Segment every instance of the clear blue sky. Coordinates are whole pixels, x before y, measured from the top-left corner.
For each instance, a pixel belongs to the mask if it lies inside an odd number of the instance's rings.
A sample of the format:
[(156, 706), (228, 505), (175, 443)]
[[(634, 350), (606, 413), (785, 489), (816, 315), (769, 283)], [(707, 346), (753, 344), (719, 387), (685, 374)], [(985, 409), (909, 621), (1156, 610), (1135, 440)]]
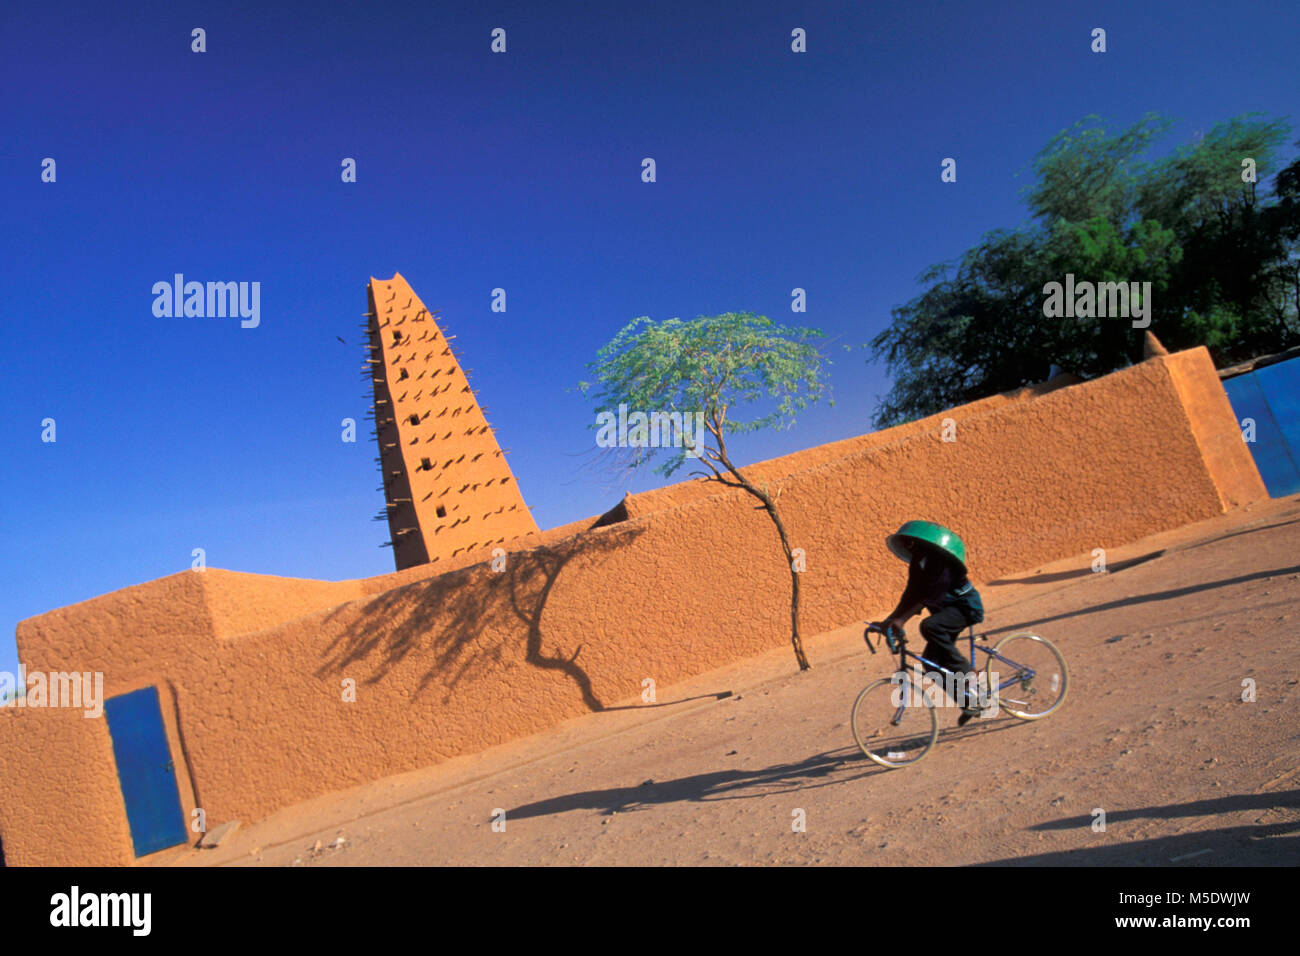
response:
[[(304, 4), (5, 4), (0, 17), (0, 261), (7, 298), (0, 448), (0, 670), (16, 668), (12, 629), (19, 619), (187, 568), (197, 546), (213, 567), (330, 580), (392, 571), (386, 527), (369, 519), (383, 505), (365, 414), (359, 334), (366, 279), (402, 272), (451, 333), (539, 525), (546, 528), (604, 511), (626, 490), (590, 468), (592, 406), (571, 389), (596, 351), (627, 320), (747, 310), (824, 329), (832, 342), (834, 405), (805, 412), (794, 430), (749, 438), (733, 449), (745, 463), (863, 432), (888, 382), (882, 369), (837, 344), (867, 342), (914, 293), (923, 267), (958, 255), (989, 229), (1023, 222), (1027, 163), (1053, 134), (1091, 112), (1125, 125), (1151, 109), (1178, 117), (1177, 142), (1247, 109), (1296, 119), (1300, 6), (1293, 2), (764, 3)], [(243, 330), (236, 319), (154, 318), (152, 285), (179, 272), (189, 279), (261, 282), (261, 326)], [(340, 442), (342, 418), (358, 419), (362, 441)], [(790, 290), (807, 289), (808, 314), (790, 314)], [(508, 53), (489, 53), (490, 30), (507, 29)], [(940, 160), (958, 159), (958, 183), (940, 183)], [(807, 29), (808, 54), (789, 51), (792, 28)], [(358, 183), (340, 182), (342, 158), (358, 160)], [(1105, 27), (1109, 52), (1091, 53), (1089, 32)], [(658, 183), (639, 181), (644, 156), (658, 161)], [(490, 312), (490, 290), (507, 289), (508, 312)], [(190, 30), (207, 29), (207, 53), (190, 52)], [(57, 420), (57, 443), (41, 443), (41, 419)], [(57, 160), (57, 183), (39, 181), (44, 157)], [(648, 473), (632, 490), (662, 483)]]

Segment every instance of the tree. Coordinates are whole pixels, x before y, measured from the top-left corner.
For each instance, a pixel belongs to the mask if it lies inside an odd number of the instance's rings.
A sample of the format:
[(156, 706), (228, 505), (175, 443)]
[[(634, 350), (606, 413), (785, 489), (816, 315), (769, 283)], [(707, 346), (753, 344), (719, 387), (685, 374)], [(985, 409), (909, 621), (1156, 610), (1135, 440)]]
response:
[[(827, 389), (822, 379), (823, 358), (810, 340), (822, 336), (818, 330), (777, 325), (765, 316), (731, 312), (687, 321), (672, 319), (657, 323), (645, 316), (632, 321), (599, 351), (596, 361), (589, 364), (596, 382), (578, 384), (584, 395), (594, 385), (600, 387), (595, 397), (598, 411), (611, 415), (622, 406), (641, 414), (639, 431), (628, 430), (629, 468), (636, 468), (650, 461), (663, 446), (652, 447), (645, 421), (652, 415), (700, 415), (705, 433), (693, 447), (678, 445), (655, 471), (667, 478), (689, 460), (697, 461), (708, 470), (691, 472), (751, 494), (774, 523), (791, 577), (791, 641), (801, 671), (810, 667), (802, 647), (799, 625), (800, 573), (778, 504), (780, 492), (754, 482), (735, 465), (726, 438), (769, 428), (792, 427), (796, 413), (820, 398)], [(741, 407), (761, 402), (770, 410), (744, 421), (735, 414)]]
[(1289, 129), (1282, 121), (1266, 122), (1249, 114), (1216, 125), (1205, 137), (1151, 165), (1142, 183), (1136, 209), (1146, 220), (1156, 220), (1176, 234), (1183, 253), (1172, 269), (1162, 312), (1173, 320), (1165, 344), (1179, 348), (1204, 343), (1221, 365), (1286, 348), (1298, 341), (1295, 311), (1288, 311), (1279, 288), (1287, 258), (1286, 222), (1276, 214), (1285, 186), (1284, 171), (1276, 177), (1273, 201), (1262, 202), (1255, 182), (1243, 177), (1243, 159), (1252, 160), (1261, 172), (1268, 170)]
[(1141, 157), (1172, 124), (1152, 113), (1119, 134), (1109, 135), (1096, 117), (1088, 117), (1053, 138), (1034, 160), (1035, 181), (1024, 192), (1033, 219), (1014, 230), (995, 229), (957, 260), (928, 268), (919, 279), (928, 289), (893, 311), (891, 324), (870, 342), (875, 357), (886, 361), (894, 383), (874, 416), (879, 428), (1044, 379), (1052, 363), (1083, 376), (1103, 374), (1141, 359), (1144, 333), (1121, 319), (1065, 320), (1044, 315), (1044, 285), (1070, 274), (1092, 282), (1151, 283), (1151, 326), (1170, 349), (1205, 344), (1220, 365), (1300, 343), (1300, 167), (1295, 163), (1276, 174), (1272, 198), (1262, 199), (1242, 167), (1244, 158), (1254, 161), (1258, 176), (1268, 175), (1288, 125), (1246, 114), (1215, 126), (1208, 134), (1153, 163)]

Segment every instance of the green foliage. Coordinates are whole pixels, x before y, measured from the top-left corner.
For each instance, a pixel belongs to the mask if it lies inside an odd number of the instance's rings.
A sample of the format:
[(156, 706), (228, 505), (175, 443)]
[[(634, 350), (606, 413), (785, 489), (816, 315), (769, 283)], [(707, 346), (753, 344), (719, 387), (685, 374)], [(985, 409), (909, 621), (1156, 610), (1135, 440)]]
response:
[(1169, 156), (1146, 167), (1135, 208), (1143, 218), (1158, 220), (1186, 237), (1216, 218), (1227, 214), (1233, 209), (1253, 205), (1256, 184), (1242, 182), (1242, 160), (1247, 157), (1255, 159), (1260, 171), (1266, 170), (1272, 163), (1277, 150), (1284, 142), (1290, 127), (1283, 121), (1266, 122), (1252, 118), (1260, 115), (1252, 112), (1218, 124), (1205, 136), (1192, 144), (1181, 146)]
[[(823, 358), (811, 341), (823, 335), (817, 330), (777, 325), (766, 317), (746, 312), (730, 312), (683, 321), (675, 318), (656, 323), (648, 317), (637, 318), (622, 328), (589, 365), (596, 381), (579, 383), (584, 395), (595, 385), (597, 410), (616, 413), (620, 403), (632, 410), (692, 413), (702, 411), (711, 443), (706, 446), (705, 464), (726, 459), (725, 436), (771, 428), (789, 428), (797, 412), (818, 399), (829, 389), (823, 380)], [(671, 455), (655, 472), (669, 477), (688, 459), (683, 449), (667, 449)], [(632, 468), (647, 462), (660, 448), (632, 448)], [(744, 419), (737, 415), (738, 409), (762, 403), (762, 413)]]
[(1090, 115), (1056, 136), (1039, 154), (1034, 163), (1039, 182), (1027, 188), (1029, 206), (1037, 219), (1048, 222), (1058, 219), (1075, 222), (1096, 218), (1123, 225), (1131, 214), (1140, 190), (1140, 157), (1154, 139), (1168, 131), (1173, 121), (1148, 113), (1142, 120), (1117, 136), (1108, 136), (1096, 115)]
[(1103, 374), (1142, 358), (1143, 332), (1124, 319), (1052, 319), (1043, 314), (1044, 286), (1071, 273), (1084, 282), (1151, 282), (1151, 329), (1171, 350), (1206, 344), (1220, 365), (1300, 344), (1300, 160), (1274, 174), (1273, 196), (1263, 199), (1256, 183), (1242, 182), (1243, 158), (1254, 158), (1260, 183), (1269, 175), (1289, 126), (1248, 113), (1215, 126), (1207, 135), (1155, 162), (1141, 156), (1172, 123), (1151, 113), (1128, 129), (1111, 136), (1092, 115), (1054, 137), (1033, 162), (1037, 181), (1026, 189), (1032, 221), (1014, 230), (993, 230), (957, 261), (932, 267), (919, 277), (926, 290), (892, 312), (892, 323), (870, 342), (875, 357), (884, 359), (893, 377), (892, 389), (877, 409), (875, 425), (888, 426), (1046, 378), (1051, 363), (1083, 376)]

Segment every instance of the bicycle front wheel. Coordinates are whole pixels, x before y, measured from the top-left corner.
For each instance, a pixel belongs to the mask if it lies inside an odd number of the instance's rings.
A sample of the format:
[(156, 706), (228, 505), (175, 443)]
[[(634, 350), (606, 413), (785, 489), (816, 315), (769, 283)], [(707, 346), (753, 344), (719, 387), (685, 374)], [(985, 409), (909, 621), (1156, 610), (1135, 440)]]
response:
[(895, 768), (917, 763), (930, 749), (938, 736), (938, 722), (932, 702), (908, 674), (878, 680), (868, 685), (860, 692), (852, 708), (851, 723), (854, 739), (867, 757), (884, 767)]
[(1064, 659), (1055, 646), (1040, 636), (1028, 633), (1018, 633), (1006, 636), (992, 650), (999, 657), (989, 656), (986, 667), (989, 690), (996, 694), (999, 708), (1022, 720), (1038, 720), (1054, 712), (1064, 701), (1068, 687), (1068, 673)]

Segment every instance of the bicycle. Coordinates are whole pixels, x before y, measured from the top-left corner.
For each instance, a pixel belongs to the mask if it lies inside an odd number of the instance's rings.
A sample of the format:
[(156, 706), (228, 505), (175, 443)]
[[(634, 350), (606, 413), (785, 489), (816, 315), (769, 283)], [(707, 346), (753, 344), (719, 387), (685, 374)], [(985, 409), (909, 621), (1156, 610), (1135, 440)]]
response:
[[(852, 708), (851, 723), (854, 739), (867, 757), (888, 769), (912, 765), (924, 757), (937, 741), (938, 723), (933, 696), (908, 669), (908, 659), (943, 674), (950, 686), (960, 687), (965, 677), (908, 650), (906, 638), (900, 633), (898, 637), (871, 623), (863, 634), (871, 653), (877, 653), (869, 638), (872, 632), (883, 636), (891, 652), (899, 653), (899, 667), (894, 676), (869, 683), (859, 694)], [(1055, 646), (1039, 635), (1023, 632), (1008, 635), (991, 648), (975, 642), (989, 635), (976, 635), (972, 626), (969, 632), (971, 673), (977, 672), (976, 651), (985, 655), (984, 687), (977, 690), (983, 712), (1004, 710), (1022, 721), (1040, 720), (1057, 710), (1065, 698), (1068, 687), (1068, 673), (1064, 659)], [(1000, 670), (993, 670), (995, 663), (1010, 669), (1010, 677), (1002, 681)], [(1006, 693), (1014, 688), (1015, 697)], [(1013, 647), (1016, 659), (1009, 656)]]

